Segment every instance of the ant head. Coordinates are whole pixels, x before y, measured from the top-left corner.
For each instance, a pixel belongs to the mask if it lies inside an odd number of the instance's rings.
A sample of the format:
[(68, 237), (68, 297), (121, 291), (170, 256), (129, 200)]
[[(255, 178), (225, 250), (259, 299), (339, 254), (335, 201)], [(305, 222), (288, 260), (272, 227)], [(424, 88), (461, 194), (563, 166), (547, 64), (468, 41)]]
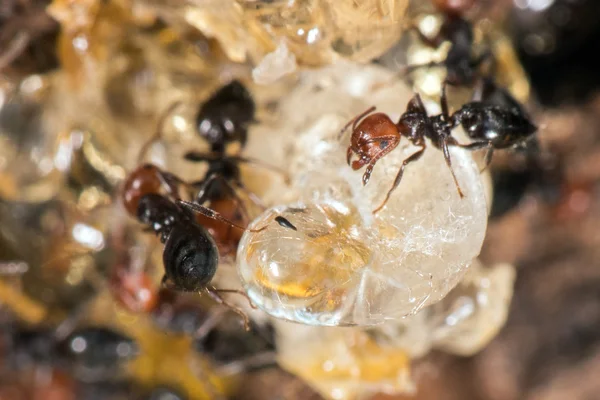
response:
[(462, 15), (471, 9), (475, 5), (475, 0), (434, 0), (433, 2), (436, 8), (442, 12), (451, 15)]

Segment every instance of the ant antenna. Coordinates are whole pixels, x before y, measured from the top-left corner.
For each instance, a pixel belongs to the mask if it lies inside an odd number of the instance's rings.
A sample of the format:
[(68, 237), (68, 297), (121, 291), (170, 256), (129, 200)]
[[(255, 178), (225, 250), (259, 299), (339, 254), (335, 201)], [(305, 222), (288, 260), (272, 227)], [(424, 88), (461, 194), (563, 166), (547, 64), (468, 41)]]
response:
[(168, 116), (172, 114), (174, 110), (182, 104), (182, 101), (177, 101), (172, 104), (162, 113), (160, 117), (157, 125), (157, 129), (153, 136), (143, 145), (140, 151), (138, 158), (138, 164), (141, 164), (152, 144), (157, 141), (162, 137), (163, 129)]
[(352, 129), (355, 130), (357, 123), (363, 118), (372, 112), (376, 110), (376, 106), (372, 106), (362, 113), (358, 115), (353, 118), (342, 128), (338, 134), (338, 140), (340, 140), (345, 131), (352, 125)]
[(205, 216), (228, 224), (233, 227), (246, 231), (254, 232), (255, 233), (260, 232), (266, 229), (267, 225), (261, 228), (257, 229), (252, 229), (238, 225), (228, 219), (224, 217), (219, 213), (209, 208), (199, 204), (186, 201), (182, 200), (178, 200), (177, 203), (184, 208), (197, 213), (201, 214)]

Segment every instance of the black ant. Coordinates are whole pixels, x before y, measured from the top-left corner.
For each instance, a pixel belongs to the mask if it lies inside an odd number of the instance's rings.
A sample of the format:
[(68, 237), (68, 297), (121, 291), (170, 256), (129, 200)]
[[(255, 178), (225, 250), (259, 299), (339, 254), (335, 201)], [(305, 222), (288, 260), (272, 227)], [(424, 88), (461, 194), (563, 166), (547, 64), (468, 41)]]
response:
[[(213, 125), (221, 134), (210, 136), (212, 151), (208, 153), (192, 151), (184, 155), (185, 159), (192, 162), (207, 162), (208, 169), (202, 179), (194, 182), (187, 183), (170, 173), (163, 171), (151, 164), (145, 164), (132, 173), (125, 184), (123, 195), (123, 201), (130, 214), (135, 216), (139, 199), (143, 194), (164, 191), (172, 201), (180, 199), (180, 189), (185, 188), (194, 193), (194, 202), (201, 205), (206, 205), (228, 220), (238, 225), (247, 225), (250, 221), (246, 207), (237, 194), (237, 190), (244, 192), (248, 198), (261, 209), (265, 208), (260, 199), (243, 184), (239, 164), (244, 163), (256, 165), (282, 175), (287, 183), (288, 178), (285, 172), (275, 167), (254, 159), (237, 155), (227, 155), (224, 151), (227, 143), (237, 141), (244, 147), (246, 134), (242, 109), (242, 103), (252, 101), (250, 96), (240, 82), (234, 81), (215, 94), (205, 105), (199, 115), (207, 118), (211, 115)], [(232, 230), (230, 225), (223, 224), (202, 214), (198, 214), (196, 220), (207, 229), (218, 245), (222, 255), (227, 255), (236, 249), (243, 231)], [(180, 103), (176, 102), (168, 108), (160, 119), (156, 133), (142, 148), (139, 159), (139, 164), (152, 143), (162, 136), (162, 126), (166, 118)], [(235, 125), (236, 129), (229, 135), (218, 129), (218, 124), (214, 125), (219, 118), (223, 121), (237, 121)], [(233, 103), (216, 112), (216, 104), (223, 104), (228, 102)]]
[(163, 284), (171, 283), (175, 289), (183, 291), (204, 291), (215, 301), (228, 307), (238, 314), (243, 318), (247, 330), (249, 326), (249, 319), (243, 311), (223, 299), (219, 293), (238, 293), (247, 298), (245, 292), (239, 290), (217, 289), (209, 285), (216, 272), (219, 262), (219, 249), (209, 232), (202, 226), (195, 221), (193, 213), (199, 213), (205, 216), (228, 224), (238, 229), (253, 232), (262, 232), (267, 226), (257, 229), (250, 229), (236, 224), (228, 220), (215, 211), (201, 205), (180, 200), (175, 203), (160, 194), (150, 193), (145, 195), (140, 199), (138, 207), (138, 220), (154, 230), (164, 244), (163, 257), (165, 272), (163, 279)]
[(248, 125), (254, 121), (255, 109), (256, 109), (254, 101), (250, 93), (242, 83), (237, 80), (234, 80), (217, 91), (205, 102), (201, 106), (196, 118), (196, 122), (198, 133), (209, 143), (212, 152), (223, 153), (228, 143), (239, 142), (242, 149), (247, 141), (247, 133)]
[[(177, 290), (188, 291), (204, 291), (217, 302), (230, 308), (243, 318), (247, 329), (250, 321), (243, 311), (224, 300), (218, 293), (237, 293), (247, 297), (243, 291), (218, 289), (208, 285), (216, 272), (220, 257), (218, 243), (205, 226), (208, 220), (220, 222), (223, 226), (213, 230), (220, 241), (237, 246), (240, 236), (230, 236), (227, 228), (232, 227), (241, 231), (259, 232), (265, 229), (248, 229), (243, 226), (249, 222), (247, 216), (241, 221), (237, 213), (230, 219), (213, 209), (213, 205), (224, 206), (228, 214), (231, 210), (244, 209), (235, 192), (235, 188), (247, 190), (241, 181), (239, 162), (261, 164), (258, 161), (238, 156), (229, 156), (223, 153), (208, 153), (190, 152), (184, 158), (197, 162), (208, 162), (209, 168), (205, 178), (197, 182), (189, 183), (150, 164), (144, 165), (133, 172), (127, 180), (123, 189), (123, 201), (129, 213), (157, 234), (165, 247), (163, 251), (163, 261), (165, 269), (163, 284), (170, 282)], [(157, 132), (144, 146), (140, 155), (140, 161), (152, 142), (160, 138), (164, 120), (179, 103), (174, 103), (161, 117)], [(179, 192), (183, 187), (197, 192), (194, 203), (182, 201)], [(228, 140), (227, 136), (221, 136), (220, 140), (223, 148)], [(250, 198), (257, 202), (261, 201), (249, 191)], [(285, 218), (275, 219), (280, 225), (285, 224)], [(202, 204), (208, 201), (212, 204), (210, 209)]]
[[(376, 213), (382, 209), (400, 182), (406, 165), (420, 159), (426, 148), (425, 138), (430, 140), (435, 147), (442, 150), (446, 163), (452, 174), (459, 196), (464, 197), (452, 167), (449, 150), (449, 146), (456, 146), (470, 150), (487, 149), (486, 166), (491, 162), (493, 149), (507, 148), (525, 142), (537, 129), (519, 109), (486, 104), (478, 102), (470, 102), (450, 116), (446, 96), (445, 86), (443, 84), (441, 98), (442, 114), (429, 117), (419, 94), (415, 95), (396, 124), (384, 113), (371, 114), (376, 108), (370, 108), (350, 121), (340, 132), (340, 137), (347, 128), (352, 126), (351, 144), (347, 151), (347, 159), (349, 166), (353, 153), (360, 157), (351, 163), (352, 169), (357, 170), (367, 165), (367, 169), (363, 175), (363, 185), (367, 184), (376, 162), (397, 147), (403, 135), (420, 149), (404, 160), (396, 177), (382, 204), (372, 212)], [(475, 141), (468, 144), (459, 144), (451, 134), (451, 130), (461, 124), (469, 137)]]

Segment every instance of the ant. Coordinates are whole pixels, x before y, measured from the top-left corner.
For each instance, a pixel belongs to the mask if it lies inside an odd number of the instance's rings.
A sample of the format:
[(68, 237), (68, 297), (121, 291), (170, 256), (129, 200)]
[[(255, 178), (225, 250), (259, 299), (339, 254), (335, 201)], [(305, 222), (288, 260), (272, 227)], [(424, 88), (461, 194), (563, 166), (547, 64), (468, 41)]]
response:
[(12, 370), (24, 370), (34, 366), (46, 367), (50, 370), (63, 367), (73, 371), (75, 375), (89, 381), (102, 379), (114, 375), (116, 366), (120, 365), (137, 357), (140, 349), (134, 340), (120, 333), (104, 327), (96, 326), (91, 326), (75, 329), (70, 332), (62, 333), (63, 328), (74, 321), (68, 320), (53, 330), (42, 328), (28, 329), (19, 328), (5, 336), (6, 347), (11, 349), (7, 359)]
[[(245, 226), (249, 219), (243, 205), (237, 196), (235, 188), (245, 190), (253, 201), (260, 204), (260, 200), (253, 194), (247, 190), (241, 181), (239, 163), (244, 162), (263, 165), (258, 161), (238, 156), (228, 156), (223, 152), (211, 153), (189, 152), (184, 158), (196, 162), (208, 162), (209, 168), (204, 178), (197, 182), (189, 183), (148, 163), (138, 168), (128, 178), (124, 186), (122, 196), (127, 211), (159, 236), (161, 242), (165, 244), (163, 259), (165, 270), (163, 285), (169, 282), (178, 290), (187, 291), (204, 291), (218, 303), (227, 306), (243, 318), (247, 330), (249, 326), (248, 318), (243, 311), (223, 299), (218, 293), (237, 293), (247, 297), (244, 291), (217, 289), (209, 285), (218, 267), (220, 254), (218, 243), (205, 225), (207, 220), (216, 221), (228, 227), (211, 227), (218, 240), (235, 248), (241, 236), (231, 236), (228, 228), (232, 227), (241, 231), (259, 232), (265, 229), (248, 229), (242, 226), (243, 221)], [(160, 138), (165, 119), (179, 103), (174, 103), (160, 118), (158, 131), (144, 146), (140, 155), (140, 161), (152, 142)], [(194, 203), (182, 201), (179, 192), (182, 187), (197, 191)], [(228, 136), (220, 136), (220, 146), (214, 138), (213, 149), (224, 149)], [(217, 210), (212, 206), (225, 207), (226, 215), (231, 216), (231, 211), (242, 210), (240, 214), (234, 213), (231, 219), (224, 216)], [(282, 217), (275, 220), (281, 225), (289, 222)], [(211, 209), (203, 205), (207, 201), (211, 203)], [(237, 203), (238, 207), (234, 207), (230, 201)]]
[(257, 229), (245, 228), (228, 220), (215, 211), (198, 204), (179, 200), (175, 203), (164, 196), (154, 193), (145, 194), (140, 200), (138, 208), (138, 220), (152, 229), (160, 238), (161, 242), (165, 244), (163, 255), (165, 274), (163, 278), (163, 286), (170, 282), (176, 290), (187, 291), (204, 291), (215, 301), (226, 306), (243, 318), (245, 327), (249, 330), (249, 320), (247, 316), (242, 310), (221, 298), (220, 293), (238, 293), (247, 298), (246, 293), (240, 290), (226, 289), (217, 289), (209, 285), (216, 272), (219, 262), (219, 250), (214, 240), (208, 231), (194, 220), (193, 212), (206, 216), (228, 224), (238, 229), (253, 232), (262, 232), (267, 226)]
[(224, 153), (227, 144), (238, 141), (242, 149), (247, 141), (247, 129), (249, 124), (253, 122), (256, 108), (254, 101), (250, 93), (242, 83), (236, 79), (231, 82), (222, 87), (211, 96), (206, 102), (202, 104), (196, 118), (196, 124), (199, 135), (205, 139), (210, 144), (211, 152)]
[[(362, 179), (364, 186), (368, 183), (373, 169), (377, 161), (396, 148), (404, 135), (413, 145), (421, 148), (404, 160), (396, 177), (382, 204), (373, 211), (374, 214), (383, 208), (401, 181), (405, 167), (421, 158), (426, 148), (425, 138), (429, 139), (434, 147), (441, 149), (460, 197), (464, 196), (453, 170), (448, 146), (455, 146), (470, 150), (487, 149), (486, 159), (486, 167), (491, 161), (493, 150), (515, 146), (527, 140), (537, 129), (520, 109), (487, 104), (479, 102), (470, 102), (450, 116), (446, 95), (446, 84), (442, 86), (441, 101), (442, 114), (429, 116), (418, 92), (408, 103), (407, 108), (396, 124), (385, 113), (373, 113), (375, 107), (370, 108), (350, 121), (341, 131), (339, 137), (352, 125), (351, 145), (347, 148), (347, 162), (356, 170), (368, 165)], [(468, 144), (459, 144), (451, 134), (451, 130), (461, 124), (469, 137), (475, 141)], [(354, 152), (360, 158), (350, 163)]]
[[(444, 83), (453, 86), (470, 86), (477, 83), (472, 101), (482, 101), (505, 106), (522, 107), (518, 101), (507, 91), (499, 87), (491, 77), (496, 66), (496, 60), (489, 49), (477, 56), (473, 55), (474, 39), (473, 24), (464, 18), (464, 14), (473, 8), (476, 2), (475, 0), (433, 0), (434, 6), (445, 16), (437, 36), (431, 38), (426, 36), (417, 28), (413, 28), (421, 41), (431, 48), (437, 48), (444, 42), (449, 41), (450, 48), (444, 61), (408, 66), (402, 70), (401, 76), (422, 68), (442, 67), (446, 68), (446, 77)], [(482, 76), (480, 68), (487, 60), (492, 64), (487, 76)]]

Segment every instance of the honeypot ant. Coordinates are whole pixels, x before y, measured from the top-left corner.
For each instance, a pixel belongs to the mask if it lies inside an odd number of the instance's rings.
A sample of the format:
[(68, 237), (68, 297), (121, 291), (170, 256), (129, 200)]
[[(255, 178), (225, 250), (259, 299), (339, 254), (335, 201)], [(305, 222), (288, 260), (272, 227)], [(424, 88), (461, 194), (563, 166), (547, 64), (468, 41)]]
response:
[[(351, 144), (347, 150), (347, 162), (356, 171), (367, 165), (362, 180), (365, 186), (368, 182), (376, 162), (397, 147), (403, 136), (420, 149), (404, 160), (396, 176), (393, 184), (381, 205), (374, 210), (374, 214), (383, 208), (401, 181), (405, 167), (409, 164), (421, 158), (426, 148), (426, 138), (430, 140), (433, 146), (442, 151), (460, 197), (465, 197), (453, 170), (448, 146), (455, 146), (470, 150), (488, 149), (485, 157), (486, 167), (491, 161), (493, 150), (511, 147), (526, 141), (537, 129), (522, 112), (520, 108), (505, 107), (477, 102), (470, 102), (450, 116), (444, 84), (442, 88), (441, 99), (442, 114), (429, 117), (418, 92), (412, 99), (396, 125), (385, 113), (374, 113), (375, 107), (370, 108), (347, 123), (339, 134), (340, 138), (347, 129), (352, 126)], [(461, 124), (469, 137), (475, 141), (468, 144), (459, 144), (451, 134), (451, 130)], [(351, 162), (353, 154), (357, 154), (359, 159)]]

